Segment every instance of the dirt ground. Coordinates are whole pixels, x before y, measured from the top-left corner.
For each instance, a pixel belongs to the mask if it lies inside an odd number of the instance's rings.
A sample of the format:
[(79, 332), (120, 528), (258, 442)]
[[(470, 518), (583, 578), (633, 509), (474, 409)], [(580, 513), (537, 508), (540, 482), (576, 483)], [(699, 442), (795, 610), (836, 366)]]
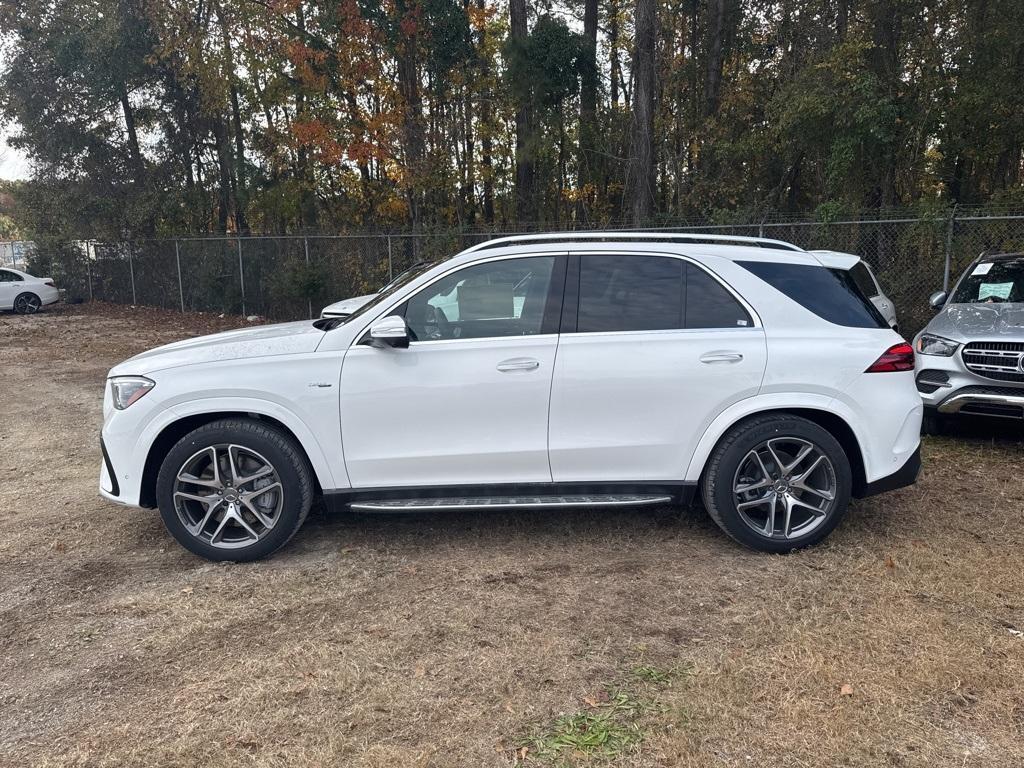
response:
[(823, 546), (785, 558), (747, 552), (720, 533), (701, 511), (646, 510), (329, 517), (317, 512), (288, 547), (269, 561), (247, 565), (209, 564), (185, 552), (167, 536), (156, 514), (109, 504), (97, 495), (102, 385), (109, 366), (157, 343), (241, 324), (238, 319), (85, 304), (27, 317), (0, 315), (0, 765), (407, 766), (613, 765), (618, 766), (1024, 766), (1024, 472), (1020, 441), (1004, 429), (996, 439), (984, 428), (925, 443), (925, 469), (918, 486), (854, 504), (847, 519)]

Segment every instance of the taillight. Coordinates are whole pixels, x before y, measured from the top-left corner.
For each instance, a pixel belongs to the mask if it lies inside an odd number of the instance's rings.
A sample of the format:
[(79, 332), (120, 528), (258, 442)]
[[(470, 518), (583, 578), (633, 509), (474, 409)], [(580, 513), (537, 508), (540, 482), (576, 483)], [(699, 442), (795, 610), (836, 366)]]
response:
[(55, 287), (55, 285), (52, 279), (44, 279), (43, 282), (46, 285), (53, 287)]
[(881, 355), (865, 372), (890, 372), (909, 371), (914, 369), (914, 352), (912, 346), (905, 341), (892, 346)]

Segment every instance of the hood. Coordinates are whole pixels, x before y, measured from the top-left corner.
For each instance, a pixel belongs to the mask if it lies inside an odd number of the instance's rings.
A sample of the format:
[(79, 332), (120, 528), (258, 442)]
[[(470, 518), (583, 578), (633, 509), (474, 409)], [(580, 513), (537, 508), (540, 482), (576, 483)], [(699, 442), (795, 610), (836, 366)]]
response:
[(1024, 303), (999, 303), (995, 304), (975, 303), (959, 303), (947, 305), (926, 327), (927, 332), (962, 342), (1009, 337), (1024, 341)]
[(321, 317), (328, 316), (346, 315), (354, 312), (379, 295), (375, 293), (366, 295), (354, 297), (333, 303), (329, 305), (322, 310)]
[(314, 352), (325, 333), (314, 327), (309, 320), (289, 323), (236, 330), (183, 340), (149, 350), (126, 360), (113, 368), (108, 375), (142, 375), (164, 369), (200, 363), (291, 354)]

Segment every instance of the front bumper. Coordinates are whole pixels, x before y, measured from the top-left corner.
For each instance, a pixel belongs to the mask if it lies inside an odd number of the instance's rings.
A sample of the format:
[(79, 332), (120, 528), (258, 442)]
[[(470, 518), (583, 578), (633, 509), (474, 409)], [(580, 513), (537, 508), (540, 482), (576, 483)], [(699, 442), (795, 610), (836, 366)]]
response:
[(932, 412), (978, 416), (992, 416), (1005, 418), (1024, 419), (1024, 384), (1011, 381), (1003, 381), (978, 375), (965, 367), (959, 352), (948, 358), (918, 355), (918, 368), (915, 373), (918, 391), (924, 406)]
[(907, 460), (896, 472), (864, 485), (860, 492), (856, 494), (857, 498), (864, 498), (911, 485), (915, 483), (920, 472), (921, 466), (920, 446), (918, 446)]
[(937, 406), (936, 410), (942, 414), (953, 414), (974, 415), (1016, 419), (1024, 419), (1024, 389), (1018, 388), (983, 386), (969, 386), (947, 395)]

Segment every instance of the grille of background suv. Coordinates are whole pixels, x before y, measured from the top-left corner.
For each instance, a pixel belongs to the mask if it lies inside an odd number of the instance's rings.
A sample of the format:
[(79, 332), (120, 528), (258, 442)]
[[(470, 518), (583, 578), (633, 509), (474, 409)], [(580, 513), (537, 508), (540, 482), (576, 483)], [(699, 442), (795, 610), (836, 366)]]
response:
[(1024, 342), (985, 341), (968, 343), (962, 350), (963, 361), (968, 369), (977, 375), (996, 380), (1007, 381), (1024, 382), (1024, 371), (1021, 367), (1021, 361), (1024, 356)]

